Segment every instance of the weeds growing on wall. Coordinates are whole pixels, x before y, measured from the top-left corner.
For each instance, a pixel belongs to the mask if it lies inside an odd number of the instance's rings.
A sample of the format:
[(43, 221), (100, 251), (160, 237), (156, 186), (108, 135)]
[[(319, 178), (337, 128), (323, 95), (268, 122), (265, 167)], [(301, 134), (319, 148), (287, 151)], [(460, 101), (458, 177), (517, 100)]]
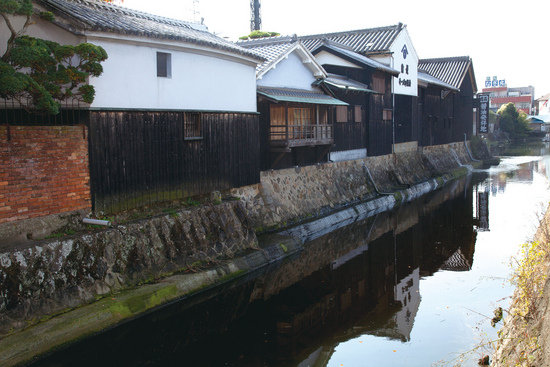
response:
[[(462, 353), (447, 361), (441, 360), (433, 366), (462, 366), (464, 362), (473, 360), (476, 355), (483, 355), (478, 364), (484, 365), (482, 361), (485, 356), (493, 354), (498, 348), (500, 353), (497, 361), (489, 361), (491, 366), (530, 366), (539, 365), (541, 348), (539, 338), (542, 319), (544, 315), (537, 310), (537, 302), (541, 299), (547, 279), (547, 275), (550, 264), (550, 225), (545, 218), (539, 218), (537, 240), (521, 245), (518, 255), (512, 258), (510, 262), (513, 272), (509, 280), (516, 288), (515, 294), (509, 310), (505, 310), (512, 318), (507, 322), (514, 325), (509, 332), (503, 333), (503, 329), (499, 330), (499, 340), (489, 340), (485, 338), (472, 349), (466, 352)], [(502, 316), (502, 309), (496, 310), (493, 320), (497, 324)]]
[(515, 269), (510, 281), (517, 289), (517, 293), (513, 307), (513, 311), (517, 316), (524, 317), (534, 317), (536, 312), (534, 301), (543, 295), (543, 291), (547, 276), (545, 271), (546, 267), (545, 265), (549, 257), (549, 248), (548, 243), (531, 242), (522, 245), (519, 258), (513, 259)]

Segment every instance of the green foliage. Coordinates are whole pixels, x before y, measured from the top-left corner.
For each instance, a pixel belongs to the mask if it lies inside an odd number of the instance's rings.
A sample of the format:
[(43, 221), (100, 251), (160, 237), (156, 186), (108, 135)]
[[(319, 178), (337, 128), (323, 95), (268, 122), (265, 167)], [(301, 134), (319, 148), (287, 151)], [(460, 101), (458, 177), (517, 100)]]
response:
[(32, 5), (31, 0), (0, 0), (0, 13), (3, 13), (17, 15), (32, 15)]
[[(31, 23), (32, 5), (31, 0), (0, 0), (0, 14), (4, 19), (11, 33), (5, 52), (0, 61), (0, 98), (16, 100), (29, 111), (44, 114), (55, 114), (59, 112), (60, 102), (72, 98), (88, 103), (92, 103), (96, 92), (93, 87), (87, 84), (88, 77), (99, 77), (103, 71), (101, 63), (107, 59), (107, 54), (103, 48), (87, 43), (83, 43), (76, 46), (68, 45), (61, 45), (55, 42), (23, 35)], [(26, 21), (21, 29), (16, 30), (10, 21), (11, 17), (26, 16)], [(49, 21), (55, 20), (51, 12), (41, 12), (40, 18)]]
[(277, 32), (271, 32), (255, 30), (248, 35), (243, 36), (238, 38), (241, 40), (253, 39), (271, 37), (279, 36), (281, 35)]
[(497, 121), (497, 114), (495, 112), (491, 111), (489, 111), (489, 124), (492, 124), (494, 127), (494, 123), (495, 125)]
[(500, 120), (499, 124), (501, 130), (509, 134), (513, 138), (520, 138), (528, 136), (531, 130), (529, 127), (529, 123), (526, 119), (527, 115), (521, 111), (518, 112), (516, 108), (512, 102), (502, 106), (497, 112), (498, 115), (500, 115)]

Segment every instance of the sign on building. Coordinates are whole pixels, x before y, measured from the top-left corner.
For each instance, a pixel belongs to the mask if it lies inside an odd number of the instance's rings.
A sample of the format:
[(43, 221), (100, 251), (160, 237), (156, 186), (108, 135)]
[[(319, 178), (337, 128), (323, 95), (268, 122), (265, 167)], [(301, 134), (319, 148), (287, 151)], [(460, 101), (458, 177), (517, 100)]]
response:
[(485, 86), (486, 88), (495, 87), (505, 87), (506, 85), (505, 79), (498, 79), (498, 77), (493, 75), (492, 80), (490, 76), (487, 76), (485, 82)]
[(479, 132), (482, 133), (488, 133), (489, 117), (489, 96), (485, 94), (481, 94), (478, 98), (479, 98), (480, 106), (480, 117)]

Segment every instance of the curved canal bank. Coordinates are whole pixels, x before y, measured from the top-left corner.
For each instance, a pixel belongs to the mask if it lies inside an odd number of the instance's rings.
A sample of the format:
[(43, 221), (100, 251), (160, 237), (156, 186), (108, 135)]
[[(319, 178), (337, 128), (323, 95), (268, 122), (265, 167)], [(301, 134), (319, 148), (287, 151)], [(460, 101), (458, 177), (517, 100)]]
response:
[[(241, 199), (198, 208), (173, 211), (156, 217), (123, 224), (106, 230), (71, 236), (65, 239), (46, 240), (1, 254), (2, 288), (2, 328), (4, 336), (0, 342), (0, 353), (3, 365), (17, 364), (54, 347), (99, 331), (164, 304), (284, 259), (303, 249), (303, 239), (330, 225), (342, 225), (370, 212), (387, 208), (442, 186), (447, 182), (468, 172), (464, 164), (472, 164), (464, 144), (450, 144), (417, 152), (263, 173), (261, 184), (231, 191), (232, 195)], [(289, 227), (285, 236), (273, 235), (257, 238), (256, 234), (275, 227)], [(331, 215), (294, 227), (289, 225), (320, 214)]]
[(512, 298), (511, 305), (504, 320), (504, 324), (499, 333), (499, 338), (496, 344), (496, 350), (492, 357), (491, 365), (496, 367), (519, 366), (550, 366), (550, 280), (548, 276), (550, 269), (550, 206), (542, 219), (532, 242), (523, 245), (523, 250), (517, 259), (517, 265), (513, 277), (513, 282), (517, 287)]

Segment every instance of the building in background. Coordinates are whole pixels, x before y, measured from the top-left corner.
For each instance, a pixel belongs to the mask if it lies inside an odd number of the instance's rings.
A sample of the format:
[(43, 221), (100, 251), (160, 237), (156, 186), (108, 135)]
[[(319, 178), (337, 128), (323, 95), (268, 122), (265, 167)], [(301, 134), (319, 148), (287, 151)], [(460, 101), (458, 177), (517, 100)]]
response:
[(508, 87), (505, 79), (499, 79), (495, 76), (491, 77), (487, 77), (485, 83), (485, 87), (481, 92), (489, 94), (490, 100), (490, 110), (496, 113), (501, 106), (506, 104), (512, 102), (517, 109), (522, 111), (529, 115), (534, 114), (534, 99), (535, 91), (533, 86), (513, 88)]
[(550, 93), (547, 94), (535, 100), (535, 115), (550, 115), (550, 107), (549, 105)]

